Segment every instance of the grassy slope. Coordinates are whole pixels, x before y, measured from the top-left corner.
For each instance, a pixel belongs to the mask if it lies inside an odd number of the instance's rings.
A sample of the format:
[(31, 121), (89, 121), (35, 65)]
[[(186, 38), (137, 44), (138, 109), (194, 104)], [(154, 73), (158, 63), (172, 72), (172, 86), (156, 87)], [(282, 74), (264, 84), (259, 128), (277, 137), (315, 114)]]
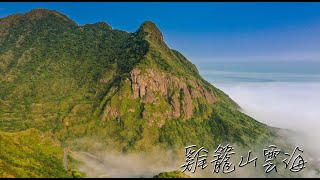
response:
[(0, 177), (72, 177), (72, 175), (64, 170), (63, 163), (63, 151), (59, 145), (53, 143), (51, 139), (42, 136), (39, 131), (32, 129), (17, 133), (12, 133), (0, 132), (0, 144), (1, 148), (0, 155)]

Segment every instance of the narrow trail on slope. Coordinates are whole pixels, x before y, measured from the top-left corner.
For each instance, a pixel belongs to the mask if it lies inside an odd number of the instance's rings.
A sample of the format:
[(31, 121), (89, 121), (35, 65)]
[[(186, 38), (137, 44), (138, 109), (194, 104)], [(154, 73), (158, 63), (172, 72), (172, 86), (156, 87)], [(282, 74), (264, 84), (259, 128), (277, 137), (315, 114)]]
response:
[(63, 165), (65, 170), (68, 171), (68, 149), (66, 148), (64, 148), (64, 154)]

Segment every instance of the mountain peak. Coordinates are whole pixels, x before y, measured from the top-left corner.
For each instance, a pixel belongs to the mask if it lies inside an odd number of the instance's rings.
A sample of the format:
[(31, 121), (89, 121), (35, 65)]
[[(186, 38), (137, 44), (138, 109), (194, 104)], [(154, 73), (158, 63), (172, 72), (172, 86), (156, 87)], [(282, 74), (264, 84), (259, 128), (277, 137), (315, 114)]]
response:
[(43, 8), (36, 8), (34, 9), (33, 9), (26, 13), (29, 14), (43, 14), (41, 15), (46, 14), (52, 14), (53, 13), (58, 14), (62, 14), (57, 11)]
[(157, 28), (156, 24), (149, 20), (146, 20), (145, 23), (144, 21), (140, 27), (141, 28), (148, 30), (148, 29), (151, 30), (158, 30), (159, 32), (158, 26)]
[(64, 17), (66, 16), (57, 11), (48, 9), (38, 8), (37, 9), (33, 9), (30, 11), (24, 14), (30, 17), (39, 17), (37, 18), (41, 17), (53, 15), (60, 16), (64, 16)]
[(151, 39), (159, 42), (163, 42), (164, 40), (163, 41), (163, 36), (161, 32), (157, 26), (152, 21), (148, 20), (146, 21), (139, 27), (138, 32), (142, 32), (147, 33), (147, 37)]
[(48, 9), (40, 8), (36, 8), (38, 9), (34, 9), (24, 14), (28, 17), (33, 20), (40, 19), (44, 17), (49, 17), (47, 16), (55, 17), (59, 17), (66, 21), (68, 21), (75, 25), (77, 25), (78, 24), (65, 15), (57, 11)]
[(112, 27), (107, 23), (103, 21), (104, 22), (99, 22), (95, 24), (100, 25), (107, 28), (108, 29), (112, 30)]
[(85, 24), (84, 27), (102, 27), (107, 29), (112, 30), (112, 27), (110, 25), (103, 21), (104, 22), (99, 22), (92, 24)]

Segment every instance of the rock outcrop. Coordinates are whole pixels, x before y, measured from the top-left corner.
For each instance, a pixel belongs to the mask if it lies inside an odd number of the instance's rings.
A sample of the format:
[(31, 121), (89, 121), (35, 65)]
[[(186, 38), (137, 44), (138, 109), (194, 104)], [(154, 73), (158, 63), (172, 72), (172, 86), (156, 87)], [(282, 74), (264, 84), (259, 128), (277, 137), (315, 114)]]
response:
[(216, 98), (213, 92), (208, 90), (201, 86), (197, 80), (193, 80), (181, 77), (173, 76), (170, 74), (151, 69), (140, 70), (135, 68), (130, 75), (131, 86), (133, 95), (134, 98), (138, 98), (147, 103), (160, 104), (160, 98), (165, 99), (165, 103), (169, 104), (171, 108), (168, 109), (169, 113), (162, 113), (162, 119), (170, 119), (179, 118), (188, 119), (192, 117), (194, 108), (194, 102), (197, 102), (197, 99), (202, 99), (206, 102), (210, 104), (215, 102)]

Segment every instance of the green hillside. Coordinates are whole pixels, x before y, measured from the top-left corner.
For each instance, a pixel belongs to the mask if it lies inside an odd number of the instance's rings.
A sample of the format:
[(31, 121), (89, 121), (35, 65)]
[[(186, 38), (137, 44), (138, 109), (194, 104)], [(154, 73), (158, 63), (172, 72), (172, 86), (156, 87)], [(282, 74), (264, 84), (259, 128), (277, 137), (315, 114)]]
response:
[(32, 129), (17, 133), (10, 133), (0, 132), (0, 145), (1, 149), (0, 158), (0, 177), (66, 177), (73, 177), (71, 172), (67, 172), (64, 168), (62, 163), (64, 154), (62, 149), (60, 148), (58, 144), (54, 144), (52, 140), (43, 136), (36, 130)]
[[(102, 22), (80, 26), (66, 16), (58, 12), (44, 9), (36, 9), (24, 14), (16, 14), (0, 19), (0, 131), (7, 132), (18, 132), (34, 128), (53, 137), (62, 146), (77, 150), (85, 150), (85, 147), (76, 143), (79, 139), (91, 137), (112, 146), (120, 151), (126, 152), (135, 151), (149, 151), (156, 147), (179, 149), (191, 144), (204, 145), (208, 148), (215, 148), (221, 142), (237, 143), (244, 146), (254, 143), (259, 139), (269, 139), (272, 134), (267, 126), (245, 115), (238, 110), (239, 106), (224, 93), (204, 80), (200, 75), (196, 67), (179, 52), (170, 48), (166, 45), (162, 33), (152, 21), (145, 21), (136, 32), (131, 33), (114, 29), (106, 23)], [(52, 176), (49, 171), (42, 174), (31, 174), (37, 176)], [(61, 172), (57, 172), (57, 176), (67, 176)], [(24, 174), (16, 174), (12, 176), (24, 176)]]

